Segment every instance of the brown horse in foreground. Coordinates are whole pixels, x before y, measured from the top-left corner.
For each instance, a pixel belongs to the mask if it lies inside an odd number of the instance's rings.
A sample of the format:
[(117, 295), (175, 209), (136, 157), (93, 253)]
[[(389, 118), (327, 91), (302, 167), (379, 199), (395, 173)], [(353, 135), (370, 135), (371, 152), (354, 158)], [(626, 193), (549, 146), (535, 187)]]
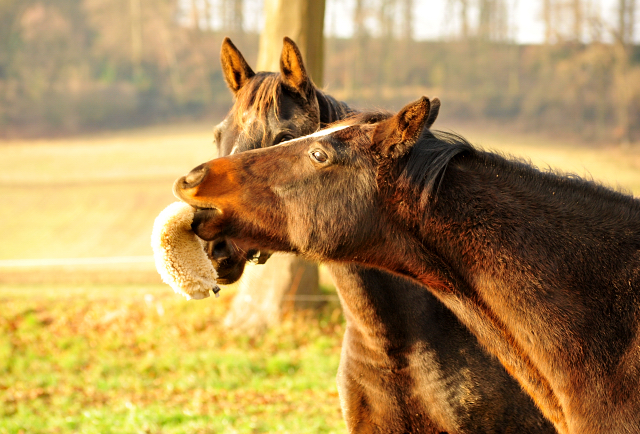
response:
[[(522, 433), (551, 434), (555, 431), (514, 379), (510, 377), (497, 360), (482, 349), (477, 340), (441, 302), (419, 284), (383, 271), (354, 264), (329, 263), (328, 268), (336, 285), (346, 319), (346, 325), (338, 376), (338, 387), (343, 412), (348, 430), (355, 433)], [(229, 115), (213, 130), (219, 157), (271, 145), (310, 133), (351, 113), (352, 109), (316, 88), (306, 74), (299, 51), (292, 40), (284, 39), (280, 73), (254, 72), (229, 39), (223, 43), (221, 59), (226, 81), (237, 99)], [(230, 283), (241, 276), (247, 255), (233, 243), (219, 238), (213, 242), (211, 252), (224, 283)], [(437, 106), (431, 105), (429, 125), (437, 118)]]
[(378, 267), (420, 281), (460, 318), (521, 383), (561, 434), (640, 433), (640, 200), (577, 178), (541, 172), (529, 165), (476, 149), (459, 137), (422, 130), (430, 114), (429, 99), (423, 98), (382, 122), (377, 115), (333, 129), (326, 135), (313, 135), (269, 148), (245, 152), (205, 163), (174, 183), (174, 194), (199, 209), (192, 227), (205, 240), (227, 235), (260, 248), (299, 253), (313, 259), (358, 263)]

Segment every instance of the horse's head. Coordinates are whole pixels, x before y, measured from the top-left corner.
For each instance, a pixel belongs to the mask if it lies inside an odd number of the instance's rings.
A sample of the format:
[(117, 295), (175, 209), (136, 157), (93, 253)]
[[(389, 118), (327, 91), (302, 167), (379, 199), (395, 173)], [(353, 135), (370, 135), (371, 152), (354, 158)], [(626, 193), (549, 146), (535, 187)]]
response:
[(425, 126), (429, 127), (435, 118), (439, 101), (423, 98), (404, 108), (394, 116), (383, 114), (363, 114), (323, 131), (269, 148), (250, 151), (216, 159), (195, 168), (192, 172), (176, 181), (174, 191), (177, 197), (199, 209), (192, 227), (201, 238), (208, 240), (224, 237), (235, 238), (250, 248), (303, 253), (317, 259), (340, 259), (362, 257), (363, 247), (370, 250), (376, 247), (369, 242), (372, 236), (383, 242), (390, 234), (385, 232), (389, 218), (383, 205), (393, 193), (387, 186), (389, 180), (386, 176), (410, 150)]
[(221, 61), (224, 77), (235, 98), (234, 105), (224, 120), (213, 129), (219, 157), (254, 149), (269, 146), (314, 132), (320, 127), (320, 113), (316, 93), (317, 89), (306, 72), (300, 51), (292, 40), (285, 37), (280, 62), (280, 72), (254, 72), (229, 38), (225, 38), (221, 51)]
[[(314, 132), (320, 127), (320, 114), (317, 96), (317, 89), (306, 72), (299, 49), (291, 39), (285, 37), (280, 62), (280, 72), (254, 72), (229, 38), (225, 38), (221, 51), (221, 62), (225, 80), (235, 98), (234, 105), (223, 121), (214, 128), (214, 140), (220, 157), (269, 146)], [(220, 283), (225, 284), (233, 283), (241, 277), (246, 261), (255, 256), (256, 252), (245, 248), (232, 240), (221, 238), (208, 243), (209, 254), (218, 272)], [(262, 251), (257, 259), (262, 262), (269, 256)]]

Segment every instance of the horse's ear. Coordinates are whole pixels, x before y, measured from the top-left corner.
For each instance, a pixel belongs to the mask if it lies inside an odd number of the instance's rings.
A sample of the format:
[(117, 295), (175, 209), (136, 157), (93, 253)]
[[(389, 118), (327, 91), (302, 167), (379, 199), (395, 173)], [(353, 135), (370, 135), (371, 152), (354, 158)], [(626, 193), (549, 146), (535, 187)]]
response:
[(438, 116), (441, 104), (440, 100), (438, 98), (434, 98), (430, 100), (430, 106), (429, 115), (424, 128), (430, 129), (433, 124), (437, 118)]
[(221, 62), (224, 78), (228, 86), (235, 95), (255, 74), (242, 55), (227, 36), (222, 43), (221, 54)]
[(305, 69), (301, 53), (294, 41), (288, 37), (284, 37), (283, 42), (283, 46), (280, 63), (280, 69), (283, 81), (287, 87), (305, 97), (308, 95), (313, 85)]
[(374, 131), (373, 136), (373, 142), (379, 147), (379, 151), (384, 155), (394, 158), (398, 158), (406, 154), (415, 144), (424, 128), (431, 119), (434, 121), (437, 116), (438, 109), (436, 107), (432, 117), (431, 102), (427, 97), (423, 97), (418, 100), (409, 104), (402, 109), (395, 115), (379, 124)]

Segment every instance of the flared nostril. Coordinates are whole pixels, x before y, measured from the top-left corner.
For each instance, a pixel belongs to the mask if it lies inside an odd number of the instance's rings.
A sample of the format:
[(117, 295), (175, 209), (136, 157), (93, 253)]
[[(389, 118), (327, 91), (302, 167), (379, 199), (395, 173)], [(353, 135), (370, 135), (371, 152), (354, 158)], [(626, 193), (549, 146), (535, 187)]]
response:
[(183, 188), (192, 188), (196, 186), (201, 183), (205, 176), (208, 170), (206, 165), (203, 164), (193, 169), (189, 174), (184, 177), (184, 183)]

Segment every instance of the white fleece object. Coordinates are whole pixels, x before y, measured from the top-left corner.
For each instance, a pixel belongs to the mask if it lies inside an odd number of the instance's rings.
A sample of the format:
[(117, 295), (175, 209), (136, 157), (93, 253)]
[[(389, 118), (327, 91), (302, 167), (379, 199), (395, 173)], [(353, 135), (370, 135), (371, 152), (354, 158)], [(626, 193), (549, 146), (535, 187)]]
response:
[(202, 299), (210, 296), (209, 291), (214, 290), (216, 296), (219, 289), (216, 282), (217, 273), (204, 249), (205, 242), (192, 231), (191, 226), (194, 216), (194, 208), (183, 202), (175, 202), (164, 209), (155, 220), (151, 238), (151, 244), (154, 254), (156, 267), (161, 276), (163, 281), (171, 286), (175, 292), (184, 296), (188, 299)]

